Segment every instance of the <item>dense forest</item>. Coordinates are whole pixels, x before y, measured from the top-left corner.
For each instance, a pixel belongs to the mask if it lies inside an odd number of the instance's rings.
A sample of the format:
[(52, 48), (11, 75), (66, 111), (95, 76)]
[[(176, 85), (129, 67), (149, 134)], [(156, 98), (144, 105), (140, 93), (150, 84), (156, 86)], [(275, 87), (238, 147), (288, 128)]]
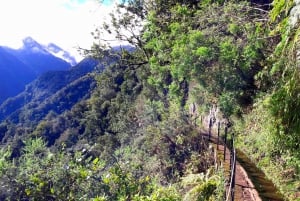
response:
[[(27, 92), (5, 102), (8, 107), (10, 103), (22, 101), (27, 104), (23, 108), (0, 107), (1, 116), (0, 133), (1, 144), (0, 157), (0, 200), (82, 200), (105, 201), (111, 200), (170, 201), (184, 200), (189, 201), (223, 201), (226, 178), (223, 168), (215, 168), (214, 150), (200, 134), (200, 130), (207, 129), (206, 120), (214, 107), (216, 120), (231, 125), (229, 132), (234, 133), (236, 137), (235, 145), (246, 154), (273, 182), (287, 200), (300, 200), (300, 99), (299, 44), (298, 1), (284, 0), (265, 1), (181, 0), (129, 0), (119, 4), (108, 22), (94, 32), (95, 44), (83, 53), (89, 58), (81, 66), (92, 65), (91, 69), (83, 73), (84, 68), (73, 69), (68, 73), (49, 73), (42, 76), (27, 87)], [(111, 47), (106, 39), (101, 37), (103, 32), (111, 33), (129, 46)], [(66, 82), (58, 89), (55, 80), (62, 80), (57, 76), (62, 76)], [(195, 111), (188, 111), (191, 105), (195, 106)], [(45, 93), (53, 89), (52, 96)]]

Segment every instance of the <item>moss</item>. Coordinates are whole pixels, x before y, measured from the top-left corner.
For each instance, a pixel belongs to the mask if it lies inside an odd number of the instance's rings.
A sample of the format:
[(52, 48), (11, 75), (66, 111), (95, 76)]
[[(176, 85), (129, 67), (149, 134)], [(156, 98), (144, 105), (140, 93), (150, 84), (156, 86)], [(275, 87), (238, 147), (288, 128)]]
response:
[(275, 22), (277, 19), (282, 17), (283, 16), (287, 16), (289, 11), (293, 6), (294, 4), (293, 0), (274, 0), (272, 4), (273, 5), (273, 9), (271, 11), (270, 15), (271, 21)]

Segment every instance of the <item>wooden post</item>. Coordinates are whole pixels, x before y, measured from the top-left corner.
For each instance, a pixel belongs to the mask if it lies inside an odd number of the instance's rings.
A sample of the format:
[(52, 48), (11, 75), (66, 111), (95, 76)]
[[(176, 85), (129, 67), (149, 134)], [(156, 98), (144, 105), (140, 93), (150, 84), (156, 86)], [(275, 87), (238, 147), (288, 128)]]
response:
[(230, 147), (231, 151), (233, 151), (234, 147), (234, 136), (235, 135), (231, 134)]
[(209, 142), (211, 138), (212, 122), (212, 118), (210, 116), (209, 123)]
[(227, 135), (228, 129), (226, 124), (225, 130), (225, 134), (224, 145), (224, 162), (226, 158), (226, 149), (227, 139)]
[(220, 129), (220, 122), (218, 122), (218, 126), (217, 135), (217, 150), (219, 150), (219, 143)]

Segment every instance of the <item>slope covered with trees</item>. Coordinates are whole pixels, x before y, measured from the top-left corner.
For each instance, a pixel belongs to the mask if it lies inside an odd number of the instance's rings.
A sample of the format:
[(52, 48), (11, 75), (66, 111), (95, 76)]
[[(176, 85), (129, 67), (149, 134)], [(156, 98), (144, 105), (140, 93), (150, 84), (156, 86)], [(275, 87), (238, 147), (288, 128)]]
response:
[[(15, 96), (24, 90), (25, 86), (42, 74), (49, 71), (63, 71), (67, 70), (71, 68), (71, 64), (61, 58), (55, 56), (52, 52), (54, 49), (54, 44), (49, 44), (51, 45), (50, 49), (40, 44), (31, 37), (28, 37), (23, 40), (23, 46), (18, 49), (14, 49), (4, 46), (0, 46), (0, 59), (1, 57), (0, 66), (0, 78), (1, 82), (0, 91), (1, 93), (0, 102), (1, 105), (7, 98)], [(72, 60), (72, 56), (71, 56), (66, 53), (66, 57)], [(57, 51), (59, 47), (56, 46)], [(61, 48), (60, 51), (64, 51)], [(73, 62), (74, 65), (77, 64)]]
[[(89, 99), (81, 101), (59, 114), (50, 113), (33, 124), (13, 123), (8, 119), (2, 123), (0, 129), (3, 145), (0, 161), (0, 191), (3, 199), (50, 200), (223, 200), (225, 177), (223, 169), (215, 169), (214, 151), (198, 132), (203, 123), (200, 117), (194, 125), (189, 117), (188, 108), (192, 102), (197, 106), (197, 116), (206, 116), (212, 107), (220, 108), (217, 119), (232, 123), (231, 131), (237, 135), (237, 146), (251, 157), (254, 162), (276, 183), (287, 200), (296, 200), (299, 192), (299, 124), (298, 101), (299, 71), (297, 67), (298, 37), (298, 24), (293, 22), (291, 17), (294, 5), (291, 1), (275, 1), (267, 5), (257, 1), (187, 1), (183, 0), (171, 1), (152, 0), (148, 1), (131, 0), (119, 5), (115, 13), (111, 15), (111, 21), (93, 34), (99, 42), (84, 53), (103, 61), (108, 58), (115, 59), (113, 63), (107, 62), (104, 72), (91, 74), (98, 82)], [(101, 31), (107, 31), (116, 35), (119, 40), (125, 41), (134, 47), (134, 51), (123, 48), (117, 51), (111, 49), (105, 39), (101, 38)]]

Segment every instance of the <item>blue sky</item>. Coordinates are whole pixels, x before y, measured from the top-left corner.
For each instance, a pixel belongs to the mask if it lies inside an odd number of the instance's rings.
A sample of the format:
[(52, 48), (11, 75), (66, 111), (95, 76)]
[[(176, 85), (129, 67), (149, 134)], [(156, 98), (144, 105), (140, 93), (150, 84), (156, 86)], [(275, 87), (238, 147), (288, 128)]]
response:
[[(111, 5), (112, 3), (112, 1), (110, 0), (104, 0), (102, 3), (107, 6)], [(83, 1), (85, 0), (81, 0)]]
[[(0, 34), (0, 45), (5, 45), (17, 48), (21, 46), (21, 40), (29, 35), (39, 42), (45, 44), (53, 42), (65, 49), (75, 54), (76, 52), (75, 47), (79, 46), (84, 48), (88, 48), (92, 45), (93, 39), (90, 33), (95, 30), (97, 26), (101, 25), (105, 21), (109, 19), (108, 15), (112, 10), (114, 6), (113, 1), (105, 0), (101, 5), (98, 0), (0, 0), (0, 25), (1, 29)], [(109, 38), (113, 36), (105, 36)]]

